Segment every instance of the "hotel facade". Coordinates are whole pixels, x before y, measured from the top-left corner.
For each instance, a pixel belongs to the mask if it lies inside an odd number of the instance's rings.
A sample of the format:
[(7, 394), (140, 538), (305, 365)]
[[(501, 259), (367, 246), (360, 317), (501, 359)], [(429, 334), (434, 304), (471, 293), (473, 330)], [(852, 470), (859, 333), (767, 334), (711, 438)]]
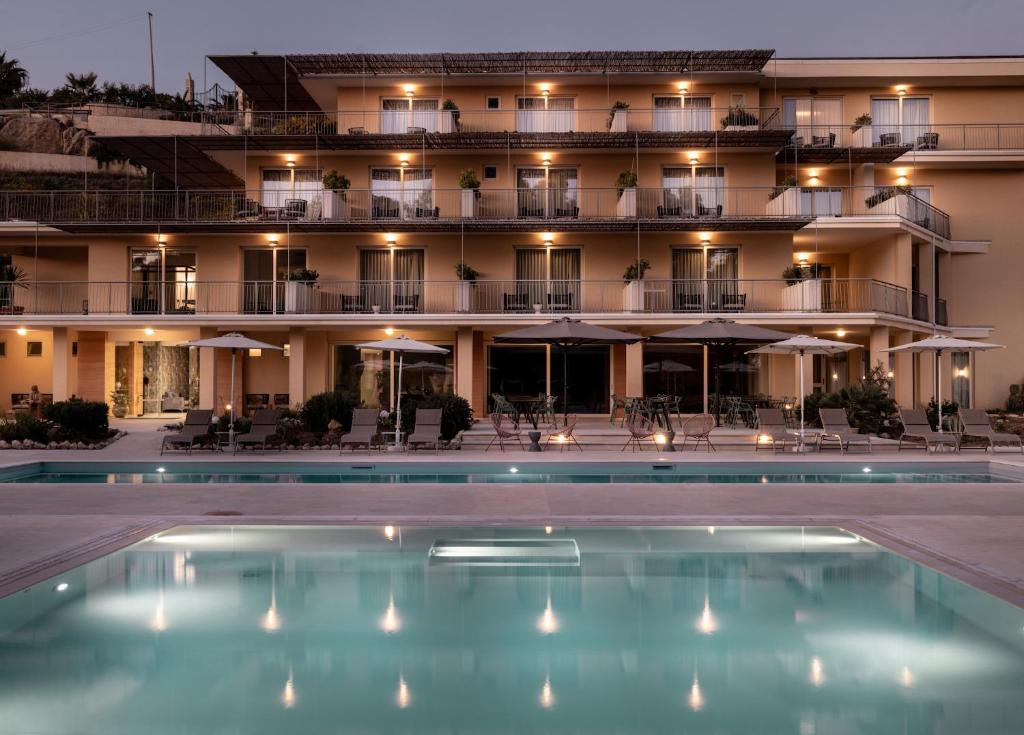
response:
[[(100, 141), (153, 173), (147, 189), (0, 192), (0, 262), (25, 272), (22, 283), (0, 283), (0, 409), (8, 410), (34, 385), (57, 400), (73, 395), (109, 402), (119, 393), (132, 415), (153, 415), (190, 407), (292, 405), (331, 388), (356, 391), (367, 405), (386, 405), (397, 378), (390, 355), (357, 349), (356, 344), (398, 332), (450, 348), (449, 356), (416, 360), (404, 373), (407, 393), (456, 390), (483, 416), (491, 395), (561, 394), (563, 368), (546, 347), (493, 345), (500, 332), (566, 315), (646, 335), (716, 317), (859, 343), (845, 356), (806, 358), (814, 390), (832, 391), (859, 380), (879, 363), (902, 406), (926, 403), (936, 393), (932, 358), (883, 351), (937, 332), (1007, 344), (996, 353), (943, 355), (942, 394), (974, 408), (1000, 407), (1024, 371), (1024, 254), (1019, 241), (1024, 225), (1024, 58), (782, 59), (769, 50), (725, 51), (264, 55), (209, 57), (239, 88), (239, 110), (205, 112), (171, 134), (103, 135)], [(704, 347), (644, 344), (579, 349), (569, 362), (569, 411), (607, 415), (613, 395), (681, 394), (687, 411), (701, 411), (714, 385)], [(797, 396), (797, 367), (792, 357), (749, 356), (739, 349), (720, 366), (724, 394)], [(229, 354), (184, 346), (183, 342), (235, 330), (286, 349), (250, 353), (237, 363), (233, 397)]]

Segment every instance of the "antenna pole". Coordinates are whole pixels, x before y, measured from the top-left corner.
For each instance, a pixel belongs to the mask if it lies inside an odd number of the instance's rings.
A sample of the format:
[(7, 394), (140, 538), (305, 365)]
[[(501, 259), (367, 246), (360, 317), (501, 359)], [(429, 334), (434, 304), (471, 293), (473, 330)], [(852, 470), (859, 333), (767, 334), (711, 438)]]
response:
[(149, 40), (151, 89), (155, 93), (156, 92), (155, 81), (155, 63), (153, 39), (153, 13), (148, 11), (147, 13)]

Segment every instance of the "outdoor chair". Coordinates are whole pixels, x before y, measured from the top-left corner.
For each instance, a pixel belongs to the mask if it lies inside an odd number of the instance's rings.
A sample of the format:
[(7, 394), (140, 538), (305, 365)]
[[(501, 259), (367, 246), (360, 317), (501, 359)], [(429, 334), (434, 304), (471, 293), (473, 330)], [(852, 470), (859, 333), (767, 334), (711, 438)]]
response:
[(625, 397), (615, 394), (611, 394), (610, 399), (610, 408), (609, 423), (614, 424), (617, 412), (621, 409), (623, 413), (623, 420), (625, 420), (627, 400)]
[(369, 134), (367, 130), (364, 126), (353, 126), (348, 128), (348, 134), (353, 135), (365, 135)]
[(579, 207), (556, 208), (555, 209), (555, 217), (560, 218), (577, 218), (579, 214)]
[(378, 410), (369, 408), (353, 409), (351, 428), (348, 433), (342, 434), (339, 438), (339, 452), (342, 452), (347, 445), (354, 451), (360, 446), (365, 445), (368, 451), (372, 449), (375, 444), (379, 446), (381, 442), (381, 436), (378, 426)]
[(417, 207), (415, 213), (416, 218), (421, 219), (438, 219), (439, 217), (440, 207), (429, 208)]
[(634, 412), (628, 416), (625, 422), (626, 427), (629, 432), (630, 436), (622, 449), (624, 452), (628, 448), (632, 447), (632, 452), (643, 451), (643, 442), (650, 440), (653, 446), (657, 449), (657, 444), (655, 438), (657, 431), (656, 425), (650, 420)]
[(286, 219), (300, 219), (306, 216), (307, 202), (305, 199), (286, 199), (283, 215)]
[(408, 448), (432, 446), (435, 452), (439, 450), (441, 442), (441, 431), (442, 409), (432, 409), (416, 408), (414, 431), (408, 436), (406, 443)]
[(560, 453), (567, 447), (571, 449), (574, 446), (582, 452), (583, 449), (580, 443), (575, 438), (574, 433), (578, 420), (577, 415), (568, 415), (561, 429), (556, 428), (549, 434), (545, 444), (545, 448), (554, 441), (558, 445)]
[(932, 447), (949, 447), (954, 451), (959, 451), (959, 440), (956, 434), (936, 432), (932, 429), (925, 409), (900, 409), (899, 414), (904, 430), (899, 440), (898, 451), (902, 451), (904, 442), (922, 445), (927, 453)]
[(938, 150), (939, 144), (939, 133), (933, 132), (928, 132), (917, 136), (915, 144), (915, 150)]
[(519, 419), (519, 410), (501, 394), (496, 393), (492, 393), (491, 396), (493, 404), (492, 414), (496, 413), (506, 416), (514, 427), (518, 429)]
[(682, 217), (682, 209), (678, 206), (668, 206), (658, 205), (656, 209), (657, 211), (657, 215), (658, 219)]
[(254, 451), (258, 446), (261, 451), (265, 451), (268, 442), (279, 437), (277, 426), (279, 415), (277, 409), (269, 408), (262, 408), (255, 411), (249, 431), (236, 435), (233, 449), (235, 453), (246, 447), (251, 447)]
[(185, 453), (190, 453), (193, 447), (206, 441), (209, 434), (213, 411), (206, 409), (191, 409), (186, 414), (182, 428), (179, 432), (164, 436), (161, 445), (161, 456), (166, 449), (176, 447), (184, 449)]
[(489, 416), (494, 429), (495, 435), (485, 449), (487, 452), (495, 442), (498, 442), (500, 451), (504, 451), (504, 445), (505, 441), (515, 440), (519, 445), (520, 449), (524, 449), (521, 438), (521, 432), (503, 413), (493, 412)]
[(983, 443), (982, 447), (987, 451), (991, 447), (993, 454), (997, 445), (1016, 447), (1024, 454), (1024, 445), (1020, 436), (1012, 433), (996, 432), (990, 425), (987, 412), (982, 409), (968, 409), (960, 408), (959, 415), (963, 428), (961, 440), (961, 448), (963, 448), (962, 439), (969, 437), (975, 439), (980, 439)]
[(706, 206), (698, 203), (697, 208), (697, 216), (702, 217), (721, 217), (723, 212), (723, 205), (720, 204), (711, 206)]
[(675, 292), (675, 311), (680, 312), (699, 312), (703, 311), (703, 294), (696, 292), (688, 292), (680, 290)]
[(755, 446), (755, 452), (761, 448), (761, 438), (767, 436), (774, 452), (786, 450), (787, 445), (797, 445), (798, 437), (788, 429), (781, 409), (765, 408), (757, 408), (756, 413), (758, 425)]
[(538, 399), (536, 410), (534, 412), (535, 417), (539, 426), (542, 420), (546, 423), (553, 429), (557, 428), (557, 415), (555, 411), (556, 397), (548, 395), (541, 395)]
[(896, 147), (901, 145), (901, 137), (899, 132), (890, 132), (888, 133), (881, 133), (879, 136), (878, 146), (883, 147)]
[(810, 147), (815, 148), (833, 148), (835, 145), (836, 134), (834, 132), (823, 136), (813, 136), (812, 134)]
[(819, 449), (825, 446), (826, 441), (834, 441), (838, 442), (841, 452), (849, 452), (851, 445), (860, 445), (866, 447), (867, 452), (872, 452), (871, 435), (861, 434), (850, 426), (845, 409), (839, 408), (820, 408), (819, 416), (823, 431), (819, 439)]
[(685, 450), (688, 440), (694, 440), (694, 452), (704, 443), (707, 451), (716, 451), (710, 440), (710, 434), (715, 425), (715, 417), (710, 414), (697, 414), (686, 419), (683, 423), (681, 429), (683, 436), (681, 448)]
[(528, 303), (528, 296), (524, 293), (506, 293), (503, 293), (503, 311), (508, 312), (522, 312), (529, 311), (530, 307)]
[(263, 212), (262, 205), (254, 200), (250, 199), (240, 199), (236, 209), (236, 218), (241, 219), (246, 219), (259, 218)]

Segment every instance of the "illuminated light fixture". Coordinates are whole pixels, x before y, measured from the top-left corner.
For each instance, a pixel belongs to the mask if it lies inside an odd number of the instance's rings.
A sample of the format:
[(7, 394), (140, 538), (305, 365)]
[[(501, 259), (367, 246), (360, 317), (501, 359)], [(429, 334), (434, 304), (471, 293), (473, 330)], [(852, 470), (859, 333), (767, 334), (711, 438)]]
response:
[(387, 336), (391, 336), (393, 335), (395, 331), (393, 327), (385, 327), (384, 332)]
[(398, 690), (396, 694), (396, 705), (401, 709), (407, 709), (411, 704), (411, 697), (408, 686), (403, 676), (400, 675)]
[(545, 526), (545, 534), (550, 535), (553, 531), (553, 527), (551, 526)]
[(665, 445), (667, 441), (666, 435), (662, 433), (658, 433), (654, 435), (654, 440), (657, 445)]
[(286, 357), (290, 357), (290, 343), (285, 343), (283, 346), (283, 356)]
[(409, 166), (409, 162), (407, 158), (402, 158), (400, 161), (400, 165), (402, 168), (406, 168)]
[(545, 682), (542, 688), (539, 700), (541, 706), (546, 709), (550, 709), (555, 705), (555, 700), (551, 686), (550, 677), (546, 677)]
[(887, 372), (887, 378), (891, 379), (894, 378), (894, 371), (891, 370)]
[(709, 635), (718, 630), (718, 623), (710, 607), (708, 595), (706, 594), (703, 608), (701, 613), (696, 622), (696, 628), (701, 634)]
[(863, 467), (862, 470), (863, 473), (868, 474), (872, 472), (871, 468), (869, 467)]
[(838, 381), (839, 375), (838, 377), (838, 373), (833, 373), (832, 376), (833, 381)]
[(898, 185), (906, 185), (908, 180), (906, 176), (904, 175), (899, 175), (896, 180)]
[(397, 241), (397, 235), (389, 233), (385, 235), (385, 241), (389, 246), (394, 247)]
[(543, 244), (546, 248), (550, 248), (553, 244), (553, 235), (549, 234), (550, 233), (545, 233), (542, 237)]
[(281, 626), (281, 620), (276, 607), (275, 593), (272, 590), (272, 599), (271, 604), (267, 611), (261, 620), (260, 625), (263, 630), (269, 633), (273, 633), (279, 630)]
[(712, 536), (714, 535), (716, 530), (715, 526), (709, 526), (707, 529), (708, 534)]
[(710, 239), (706, 238), (701, 240), (701, 245), (704, 247), (709, 247), (711, 243)]
[(906, 688), (912, 687), (914, 682), (914, 677), (912, 671), (907, 665), (901, 668), (900, 679), (900, 684)]
[(393, 600), (393, 596), (389, 596), (389, 602), (384, 614), (379, 621), (379, 626), (386, 634), (390, 635), (396, 633), (401, 629), (402, 623), (401, 619), (398, 614)]
[(144, 329), (144, 332), (146, 336), (152, 336), (155, 334), (155, 330), (152, 328), (148, 327)]
[(546, 84), (542, 85), (541, 86), (541, 92), (542, 96), (549, 96), (550, 92), (550, 86)]
[(16, 331), (19, 336), (26, 336), (28, 330), (24, 327), (18, 327)]
[(286, 162), (286, 166), (290, 168), (294, 168), (296, 166), (296, 162), (293, 158), (289, 158)]
[(262, 348), (250, 348), (248, 351), (248, 357), (253, 358), (258, 358), (262, 356)]
[(509, 468), (509, 472), (513, 474), (519, 473), (518, 472), (518, 468), (513, 466)]
[(689, 158), (689, 163), (692, 165), (697, 165), (699, 162), (699, 158), (695, 155), (691, 155)]
[(54, 587), (54, 591), (59, 593), (65, 591), (69, 588), (69, 584), (65, 582), (61, 582)]
[(159, 473), (164, 473), (166, 472), (166, 468), (161, 466), (162, 467), (157, 467), (156, 470)]
[(677, 85), (677, 89), (680, 94), (685, 94), (689, 91), (687, 83), (682, 82)]
[(395, 533), (395, 527), (392, 525), (388, 525), (384, 527), (384, 534), (385, 538), (389, 541), (393, 540)]
[(278, 245), (278, 241), (275, 237), (271, 237), (268, 241), (268, 245), (271, 247), (275, 247)]
[(158, 247), (162, 248), (166, 247), (167, 243), (165, 239), (159, 239), (158, 242)]
[(699, 682), (698, 678), (695, 674), (687, 699), (687, 703), (690, 709), (695, 712), (698, 712), (702, 710), (704, 706), (704, 699)]
[(227, 403), (226, 405), (225, 403), (225, 410), (229, 411), (232, 409), (232, 405), (231, 403)]
[(549, 595), (544, 611), (537, 622), (537, 627), (540, 632), (545, 635), (549, 635), (557, 632), (559, 627), (559, 621), (553, 610), (550, 597)]
[(757, 443), (761, 445), (766, 445), (771, 443), (772, 439), (771, 435), (767, 434), (759, 434), (757, 437)]
[(548, 157), (543, 157), (541, 163), (545, 166), (550, 166), (551, 164), (551, 159)]
[(809, 178), (809, 182), (812, 186), (816, 186), (818, 185), (820, 180), (818, 176), (816, 174), (812, 174)]
[(956, 375), (961, 378), (967, 378), (969, 375), (969, 369), (966, 367), (957, 370)]
[(819, 687), (823, 684), (825, 679), (824, 674), (823, 665), (820, 659), (816, 656), (811, 659), (810, 670), (810, 681), (814, 686)]
[(902, 85), (900, 85), (896, 87), (896, 91), (899, 96), (904, 96), (908, 93), (907, 92), (906, 86)]
[(415, 89), (414, 85), (410, 84), (406, 84), (404, 87), (404, 91), (406, 96), (414, 96)]
[(847, 333), (845, 329), (841, 328), (838, 328), (836, 332), (836, 336), (841, 338), (846, 336)]

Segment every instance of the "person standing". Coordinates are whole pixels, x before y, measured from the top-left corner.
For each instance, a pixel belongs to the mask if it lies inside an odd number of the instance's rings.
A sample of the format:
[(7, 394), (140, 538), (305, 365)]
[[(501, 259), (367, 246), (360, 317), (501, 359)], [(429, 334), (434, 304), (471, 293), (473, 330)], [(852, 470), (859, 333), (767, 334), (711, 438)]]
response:
[(30, 391), (28, 399), (30, 412), (34, 416), (38, 418), (40, 415), (40, 409), (42, 397), (37, 385), (32, 385)]

